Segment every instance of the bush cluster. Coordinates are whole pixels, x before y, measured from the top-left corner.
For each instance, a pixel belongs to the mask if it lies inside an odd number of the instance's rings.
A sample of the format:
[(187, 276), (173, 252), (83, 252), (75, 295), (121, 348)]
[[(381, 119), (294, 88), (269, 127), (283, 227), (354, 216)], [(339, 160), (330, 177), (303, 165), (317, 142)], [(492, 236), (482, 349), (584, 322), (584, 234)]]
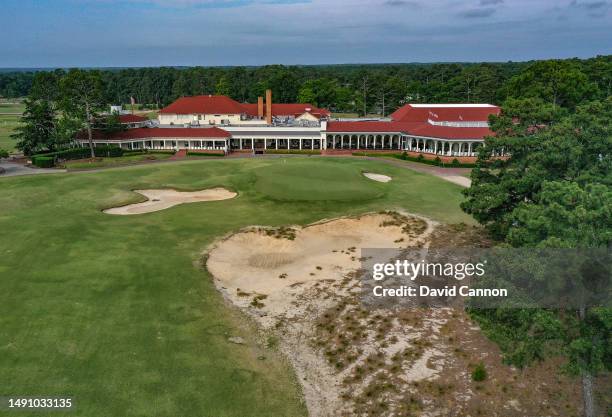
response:
[[(82, 159), (90, 157), (90, 149), (86, 147), (82, 148), (72, 148), (48, 153), (33, 155), (31, 158), (33, 164), (38, 167), (52, 167), (56, 164), (58, 160), (65, 160)], [(123, 151), (120, 147), (107, 145), (94, 148), (95, 156), (98, 157), (119, 157), (123, 155)]]
[(295, 149), (268, 149), (264, 151), (266, 152), (264, 153), (271, 154), (292, 154), (313, 155), (320, 155), (321, 151), (320, 150), (316, 150), (302, 149), (303, 150)]
[(187, 152), (187, 156), (191, 156), (208, 157), (224, 157), (225, 155), (224, 153), (204, 152)]
[(376, 154), (364, 152), (355, 152), (351, 155), (357, 156), (380, 157), (391, 157), (403, 160), (422, 163), (430, 165), (445, 167), (470, 168), (474, 168), (476, 164), (466, 163), (462, 163), (455, 157), (450, 164), (443, 162), (439, 156), (432, 160), (426, 159), (422, 153), (417, 157), (410, 156), (407, 152), (399, 153), (392, 153)]
[(446, 167), (448, 166), (453, 167), (470, 168), (474, 168), (476, 164), (468, 163), (462, 163), (455, 157), (450, 164), (444, 163), (439, 156), (432, 160), (425, 158), (423, 154), (419, 154), (417, 158), (410, 156), (406, 151), (400, 155), (393, 155), (396, 157), (403, 160), (418, 162), (431, 165), (438, 166)]
[(476, 382), (480, 382), (484, 381), (487, 377), (487, 372), (485, 366), (483, 362), (480, 362), (474, 369), (472, 372), (472, 380)]

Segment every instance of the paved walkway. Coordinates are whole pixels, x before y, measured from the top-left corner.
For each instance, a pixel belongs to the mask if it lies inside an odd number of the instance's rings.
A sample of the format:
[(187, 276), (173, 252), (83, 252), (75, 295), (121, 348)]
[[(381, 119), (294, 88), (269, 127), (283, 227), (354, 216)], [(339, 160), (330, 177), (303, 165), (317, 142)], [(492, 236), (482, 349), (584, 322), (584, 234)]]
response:
[(4, 177), (13, 176), (27, 175), (40, 174), (47, 174), (67, 172), (63, 169), (37, 168), (32, 168), (19, 163), (12, 162), (6, 161), (0, 161), (0, 178)]

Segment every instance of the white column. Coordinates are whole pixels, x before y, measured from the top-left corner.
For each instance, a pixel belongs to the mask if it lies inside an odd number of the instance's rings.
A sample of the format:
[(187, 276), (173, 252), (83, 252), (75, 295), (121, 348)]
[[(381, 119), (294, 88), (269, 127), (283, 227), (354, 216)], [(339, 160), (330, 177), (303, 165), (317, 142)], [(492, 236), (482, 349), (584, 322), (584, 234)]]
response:
[(341, 135), (341, 149), (343, 149), (344, 137), (345, 136)]
[(438, 150), (438, 141), (434, 141), (434, 154), (438, 155), (437, 154)]
[(275, 149), (278, 149), (278, 139), (275, 139)]
[(303, 141), (300, 137), (299, 142), (299, 149), (302, 150), (303, 148)]
[(469, 146), (468, 149), (468, 154), (469, 156), (473, 156), (472, 153), (472, 142), (471, 142), (467, 145)]
[(314, 139), (311, 139), (311, 150), (314, 150)]

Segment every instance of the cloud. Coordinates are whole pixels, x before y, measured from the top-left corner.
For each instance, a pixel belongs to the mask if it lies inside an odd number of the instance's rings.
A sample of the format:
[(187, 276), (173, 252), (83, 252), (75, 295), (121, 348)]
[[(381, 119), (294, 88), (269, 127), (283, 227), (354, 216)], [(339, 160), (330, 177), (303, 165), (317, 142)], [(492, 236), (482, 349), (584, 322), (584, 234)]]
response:
[(492, 16), (495, 13), (496, 9), (492, 7), (486, 7), (484, 8), (472, 9), (462, 12), (461, 15), (462, 16), (466, 18), (483, 18)]
[(382, 4), (386, 6), (397, 7), (421, 7), (420, 3), (416, 2), (417, 1), (401, 0), (387, 0)]
[(588, 10), (596, 10), (604, 8), (607, 8), (610, 4), (606, 1), (600, 0), (594, 1), (578, 2), (577, 0), (573, 0), (570, 5), (574, 7), (582, 8)]
[(484, 6), (491, 5), (501, 4), (504, 3), (504, 0), (480, 0), (480, 5)]
[(128, 5), (133, 4), (137, 4), (145, 6), (154, 6), (162, 8), (174, 8), (215, 9), (236, 8), (260, 4), (263, 5), (285, 5), (305, 3), (309, 3), (313, 0), (96, 0), (102, 2)]

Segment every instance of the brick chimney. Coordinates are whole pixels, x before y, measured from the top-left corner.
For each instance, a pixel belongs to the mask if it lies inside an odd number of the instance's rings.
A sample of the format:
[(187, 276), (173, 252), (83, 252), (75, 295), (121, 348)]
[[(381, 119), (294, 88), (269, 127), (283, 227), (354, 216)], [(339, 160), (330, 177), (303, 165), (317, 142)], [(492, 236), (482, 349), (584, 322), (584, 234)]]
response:
[(263, 119), (264, 115), (264, 101), (263, 97), (258, 97), (257, 110), (257, 114), (260, 119)]
[(268, 89), (267, 91), (266, 89), (266, 97), (265, 101), (266, 107), (266, 120), (267, 124), (272, 124), (272, 90)]

